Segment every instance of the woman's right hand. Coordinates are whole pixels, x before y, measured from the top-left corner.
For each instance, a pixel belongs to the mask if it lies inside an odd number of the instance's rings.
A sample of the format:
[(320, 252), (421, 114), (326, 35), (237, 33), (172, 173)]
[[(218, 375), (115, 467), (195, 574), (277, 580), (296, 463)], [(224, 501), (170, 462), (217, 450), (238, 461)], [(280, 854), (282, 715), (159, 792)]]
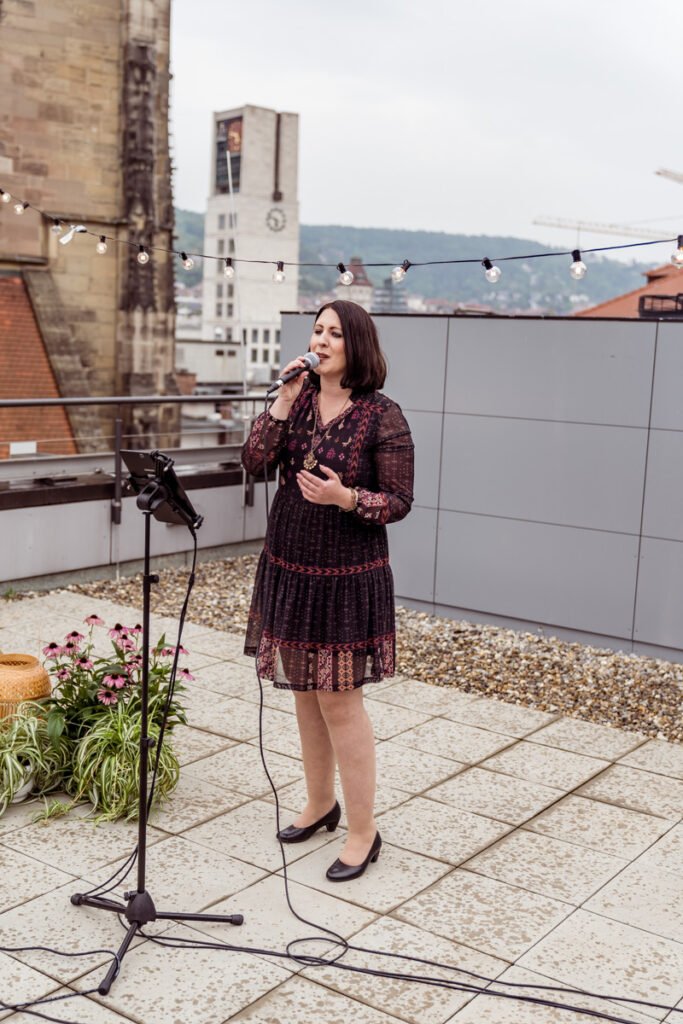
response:
[[(304, 385), (307, 376), (306, 371), (281, 386), (278, 390), (278, 395), (270, 410), (275, 419), (286, 419), (293, 404)], [(303, 357), (297, 357), (281, 369), (279, 376), (301, 367), (307, 369)]]

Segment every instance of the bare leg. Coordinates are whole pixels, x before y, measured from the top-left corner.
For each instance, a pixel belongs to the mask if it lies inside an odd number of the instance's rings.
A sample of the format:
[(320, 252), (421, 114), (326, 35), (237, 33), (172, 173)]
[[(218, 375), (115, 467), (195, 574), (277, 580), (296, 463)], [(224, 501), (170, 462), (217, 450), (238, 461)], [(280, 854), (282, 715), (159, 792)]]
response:
[(321, 712), (316, 691), (303, 692), (295, 690), (296, 713), (300, 736), (308, 800), (304, 809), (291, 823), (299, 828), (312, 824), (331, 810), (335, 802), (334, 787), (335, 765), (335, 756), (326, 724)]
[(365, 859), (377, 831), (374, 812), (376, 766), (375, 761), (375, 745), (373, 729), (363, 703), (362, 687), (351, 691), (332, 693), (317, 692), (322, 715), (327, 726), (340, 771), (348, 825), (347, 839), (340, 856), (344, 863), (353, 866), (360, 864)]

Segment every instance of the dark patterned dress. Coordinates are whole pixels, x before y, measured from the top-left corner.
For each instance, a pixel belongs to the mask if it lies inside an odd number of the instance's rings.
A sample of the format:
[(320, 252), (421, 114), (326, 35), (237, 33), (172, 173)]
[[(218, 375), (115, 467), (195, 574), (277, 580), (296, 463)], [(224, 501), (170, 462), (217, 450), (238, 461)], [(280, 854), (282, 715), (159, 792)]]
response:
[[(352, 395), (352, 404), (322, 429), (323, 442), (314, 450), (317, 461), (338, 473), (344, 485), (357, 488), (358, 505), (352, 513), (331, 505), (315, 504), (304, 499), (295, 480), (311, 448), (318, 397), (317, 389), (307, 383), (294, 403), (287, 421), (276, 420), (265, 412), (256, 420), (241, 456), (246, 471), (262, 478), (265, 451), (269, 466), (279, 464), (279, 486), (272, 505), (265, 540), (256, 575), (244, 651), (256, 657), (260, 676), (272, 680), (276, 687), (298, 690), (343, 691), (395, 674), (395, 625), (393, 579), (389, 564), (386, 524), (402, 519), (409, 512), (413, 498), (413, 444), (409, 427), (398, 405), (379, 392)], [(312, 472), (325, 478), (316, 465)]]

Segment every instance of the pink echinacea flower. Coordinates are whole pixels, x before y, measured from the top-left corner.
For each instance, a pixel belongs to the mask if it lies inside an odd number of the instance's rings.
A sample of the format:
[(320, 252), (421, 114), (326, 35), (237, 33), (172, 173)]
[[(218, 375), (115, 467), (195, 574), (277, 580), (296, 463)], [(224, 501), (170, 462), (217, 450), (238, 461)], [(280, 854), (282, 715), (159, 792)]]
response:
[(46, 656), (52, 658), (56, 658), (60, 656), (63, 652), (63, 647), (55, 642), (50, 642), (47, 646), (42, 649), (42, 653)]
[(104, 690), (100, 690), (97, 694), (97, 699), (103, 704), (108, 705), (112, 705), (118, 703), (118, 698), (116, 694), (110, 691)]
[(119, 623), (116, 623), (113, 628), (108, 631), (108, 636), (115, 640), (119, 639), (127, 635), (129, 629)]
[(121, 673), (109, 673), (102, 678), (103, 685), (113, 687), (120, 689), (124, 687), (128, 681), (126, 676)]

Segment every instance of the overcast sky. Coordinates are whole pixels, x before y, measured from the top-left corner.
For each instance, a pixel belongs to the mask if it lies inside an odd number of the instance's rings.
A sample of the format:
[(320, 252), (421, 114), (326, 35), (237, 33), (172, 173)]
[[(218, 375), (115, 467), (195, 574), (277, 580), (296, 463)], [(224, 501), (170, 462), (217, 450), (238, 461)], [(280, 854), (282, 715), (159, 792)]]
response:
[[(203, 212), (209, 185), (211, 112), (251, 103), (300, 114), (300, 222), (522, 236), (570, 248), (574, 234), (532, 224), (539, 215), (613, 223), (648, 222), (668, 237), (683, 231), (683, 186), (654, 175), (660, 166), (682, 171), (680, 43), (683, 38), (683, 3), (671, 0), (310, 0), (174, 0), (172, 32), (172, 125), (174, 134), (175, 200), (180, 207)], [(635, 250), (634, 258), (656, 261), (667, 256), (667, 247)], [(607, 245), (630, 241), (602, 235), (584, 237), (584, 245)]]

